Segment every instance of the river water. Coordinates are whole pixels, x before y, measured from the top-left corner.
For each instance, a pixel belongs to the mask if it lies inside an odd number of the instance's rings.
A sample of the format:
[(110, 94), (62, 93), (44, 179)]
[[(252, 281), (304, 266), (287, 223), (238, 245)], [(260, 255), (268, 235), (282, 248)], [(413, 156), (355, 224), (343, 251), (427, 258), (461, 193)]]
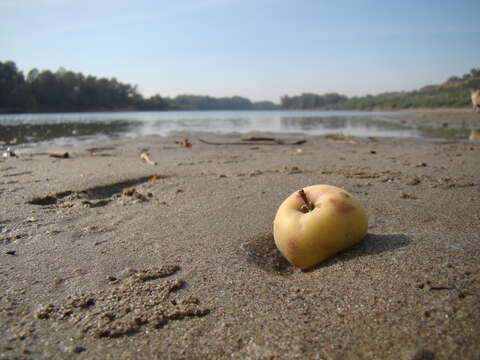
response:
[(364, 137), (374, 136), (391, 137), (427, 138), (464, 137), (464, 133), (433, 134), (426, 129), (404, 124), (395, 120), (395, 113), (383, 112), (335, 111), (179, 111), (172, 112), (165, 111), (161, 112), (120, 112), (76, 113), (18, 114), (8, 114), (0, 115), (0, 145), (32, 143), (47, 141), (62, 144), (101, 141), (106, 139), (127, 137), (131, 138), (148, 135), (166, 135), (175, 131), (191, 132), (236, 133), (242, 134), (254, 132), (285, 134), (295, 134), (306, 136), (337, 134)]

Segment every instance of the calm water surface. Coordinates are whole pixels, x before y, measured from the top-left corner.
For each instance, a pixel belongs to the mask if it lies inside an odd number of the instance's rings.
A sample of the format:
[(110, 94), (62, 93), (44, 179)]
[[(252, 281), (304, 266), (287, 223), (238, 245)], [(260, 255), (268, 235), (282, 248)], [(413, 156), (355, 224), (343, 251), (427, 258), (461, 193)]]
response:
[(43, 141), (51, 141), (59, 143), (73, 143), (123, 137), (137, 137), (147, 135), (166, 135), (173, 131), (199, 131), (225, 134), (229, 133), (270, 132), (282, 134), (300, 134), (304, 136), (311, 136), (333, 134), (340, 134), (364, 137), (371, 136), (404, 137), (461, 137), (465, 134), (449, 133), (429, 133), (427, 129), (411, 127), (394, 120), (393, 113), (383, 112), (329, 111), (198, 111), (183, 112), (119, 112), (85, 113), (25, 114), (0, 115), (0, 144), (10, 144), (33, 143)]

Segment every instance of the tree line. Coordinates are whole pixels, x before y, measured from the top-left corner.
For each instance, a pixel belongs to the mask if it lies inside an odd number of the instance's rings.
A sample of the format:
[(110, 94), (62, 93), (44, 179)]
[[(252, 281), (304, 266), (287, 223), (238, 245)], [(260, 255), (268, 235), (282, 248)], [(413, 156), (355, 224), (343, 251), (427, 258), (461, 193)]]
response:
[(310, 93), (304, 93), (304, 94), (293, 96), (284, 95), (281, 99), (281, 107), (287, 109), (317, 109), (330, 107), (348, 100), (347, 96), (334, 93), (327, 93), (323, 95), (316, 94)]
[(55, 73), (49, 70), (40, 71), (35, 68), (29, 71), (26, 76), (19, 70), (13, 61), (0, 62), (0, 112), (51, 112), (129, 110), (240, 110), (309, 109), (362, 110), (382, 109), (389, 110), (414, 108), (461, 107), (471, 107), (469, 90), (480, 88), (480, 68), (474, 68), (462, 76), (451, 76), (445, 83), (438, 85), (429, 85), (414, 91), (390, 92), (374, 95), (348, 97), (337, 93), (316, 94), (308, 93), (292, 96), (286, 95), (282, 97), (279, 105), (269, 101), (253, 102), (246, 98), (238, 96), (217, 98), (209, 96), (189, 95), (180, 95), (172, 98), (156, 95), (145, 98), (138, 91), (136, 86), (120, 82), (115, 78), (107, 79), (70, 71), (60, 67)]
[(471, 106), (470, 90), (475, 89), (480, 89), (480, 68), (473, 68), (467, 73), (460, 77), (456, 76), (451, 76), (445, 83), (438, 85), (427, 85), (418, 90), (397, 92), (388, 92), (376, 95), (370, 95), (349, 97), (335, 93), (330, 93), (322, 95), (307, 93), (296, 96), (290, 96), (286, 95), (281, 98), (281, 106), (285, 109), (321, 109), (344, 110), (371, 110), (376, 109), (391, 110), (415, 108), (458, 108)]
[(54, 72), (48, 70), (40, 71), (35, 68), (29, 71), (26, 76), (19, 70), (13, 61), (0, 62), (0, 112), (54, 112), (128, 110), (266, 110), (279, 108), (275, 103), (267, 101), (259, 102), (253, 102), (246, 98), (237, 96), (217, 98), (208, 96), (188, 95), (180, 95), (173, 98), (163, 97), (158, 94), (145, 98), (139, 93), (136, 86), (120, 82), (115, 78), (107, 79), (78, 73), (61, 68)]

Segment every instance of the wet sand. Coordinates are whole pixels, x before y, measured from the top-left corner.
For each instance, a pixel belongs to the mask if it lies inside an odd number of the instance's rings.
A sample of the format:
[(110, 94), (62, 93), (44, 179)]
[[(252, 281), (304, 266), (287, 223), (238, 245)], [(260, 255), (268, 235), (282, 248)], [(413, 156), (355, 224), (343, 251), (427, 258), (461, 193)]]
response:
[[(209, 145), (199, 139), (222, 142), (237, 141), (239, 137), (208, 134), (174, 134), (167, 137), (153, 136), (132, 140), (119, 140), (93, 148), (89, 145), (58, 149), (69, 151), (70, 157), (64, 160), (33, 152), (0, 160), (0, 359), (446, 359), (477, 359), (480, 352), (478, 337), (480, 333), (480, 143), (463, 140), (434, 141), (379, 138), (311, 138), (299, 145), (258, 144), (240, 145)], [(316, 183), (334, 184), (356, 195), (369, 212), (369, 235), (359, 244), (305, 273), (287, 263), (273, 246), (272, 223), (278, 206), (292, 191)], [(462, 126), (458, 116), (431, 112), (402, 114), (401, 121), (429, 121), (439, 128)], [(152, 166), (139, 159), (144, 150), (158, 165)], [(189, 149), (175, 142), (187, 136), (193, 145)], [(476, 121), (470, 113), (466, 121)]]
[(396, 112), (399, 116), (398, 117), (405, 122), (412, 122), (416, 124), (428, 124), (439, 125), (443, 127), (451, 127), (470, 126), (473, 124), (478, 124), (480, 121), (480, 114), (469, 108), (458, 109), (454, 108), (447, 108), (443, 109), (439, 108), (437, 109), (426, 109), (404, 110)]

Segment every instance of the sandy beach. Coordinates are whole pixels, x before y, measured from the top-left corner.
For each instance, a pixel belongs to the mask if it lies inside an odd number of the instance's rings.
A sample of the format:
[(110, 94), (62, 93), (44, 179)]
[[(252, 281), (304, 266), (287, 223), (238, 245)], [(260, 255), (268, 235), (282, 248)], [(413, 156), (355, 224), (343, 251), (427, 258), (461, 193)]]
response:
[[(69, 152), (69, 159), (53, 158), (39, 151), (21, 152), (18, 157), (0, 158), (0, 359), (429, 359), (478, 359), (480, 352), (480, 142), (465, 140), (415, 140), (386, 138), (310, 137), (303, 145), (255, 141), (240, 145), (241, 136), (194, 133), (176, 133), (166, 137), (152, 136), (56, 149)], [(273, 244), (272, 225), (277, 208), (289, 194), (312, 183), (340, 186), (355, 195), (366, 207), (369, 217), (369, 233), (362, 242), (308, 271), (301, 271), (284, 260)], [(471, 112), (404, 112), (402, 122), (427, 122), (438, 129), (471, 126), (480, 116)], [(158, 165), (149, 164), (139, 158), (143, 151)], [(176, 142), (186, 137), (193, 144), (190, 148)], [(224, 145), (207, 144), (200, 139)]]

